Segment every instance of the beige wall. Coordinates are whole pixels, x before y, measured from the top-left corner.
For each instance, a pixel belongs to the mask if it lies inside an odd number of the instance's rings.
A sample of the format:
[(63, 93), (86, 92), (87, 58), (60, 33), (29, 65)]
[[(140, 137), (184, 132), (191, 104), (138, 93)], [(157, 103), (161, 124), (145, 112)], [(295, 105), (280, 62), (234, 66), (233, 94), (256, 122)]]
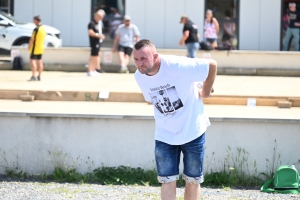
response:
[[(0, 113), (0, 133), (1, 137), (0, 144), (0, 162), (2, 166), (17, 167), (31, 174), (35, 174), (52, 171), (55, 164), (71, 167), (72, 163), (80, 172), (86, 172), (93, 168), (104, 166), (115, 166), (126, 165), (148, 169), (154, 168), (154, 122), (153, 117), (135, 117), (113, 116), (108, 117), (99, 115), (74, 115), (15, 113)], [(299, 160), (300, 129), (299, 120), (246, 119), (224, 118), (211, 118), (212, 126), (207, 130), (205, 166), (206, 171), (219, 170), (223, 167), (228, 147), (232, 148), (233, 155), (237, 156), (237, 148), (243, 148), (249, 153), (247, 162), (251, 173), (254, 169), (253, 164), (256, 160), (258, 172), (265, 172), (268, 158), (270, 166), (274, 153), (274, 145), (280, 156), (281, 164), (293, 164)], [(4, 174), (4, 169), (0, 167), (0, 174)], [(3, 155), (7, 160), (8, 164), (3, 159)], [(300, 169), (299, 163), (296, 168)]]
[[(290, 69), (299, 70), (299, 52), (283, 52), (261, 51), (197, 51), (197, 57), (206, 57), (208, 56), (218, 61), (219, 68), (258, 69), (268, 69), (285, 70)], [(43, 60), (45, 64), (68, 65), (76, 65), (83, 66), (88, 63), (89, 56), (90, 52), (90, 48), (47, 48), (43, 56)], [(118, 57), (116, 53), (112, 53), (112, 62), (110, 63), (105, 62), (104, 56), (106, 52), (111, 52), (112, 49), (104, 48), (101, 50), (102, 54), (101, 59), (102, 65), (110, 66), (114, 66), (119, 65)], [(187, 51), (183, 49), (158, 49), (158, 52), (162, 54), (171, 54), (185, 56)], [(20, 51), (20, 55), (23, 59), (24, 63), (29, 63), (29, 53), (27, 49), (18, 47), (14, 47), (12, 48)], [(131, 56), (130, 66), (134, 66), (133, 59)]]

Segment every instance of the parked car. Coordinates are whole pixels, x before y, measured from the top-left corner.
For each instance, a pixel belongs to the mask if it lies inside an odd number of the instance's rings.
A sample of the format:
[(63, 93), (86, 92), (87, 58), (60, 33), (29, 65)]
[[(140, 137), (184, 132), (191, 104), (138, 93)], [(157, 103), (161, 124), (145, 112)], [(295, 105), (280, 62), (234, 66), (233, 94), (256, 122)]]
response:
[[(32, 32), (36, 26), (32, 23), (22, 23), (17, 20), (12, 16), (4, 12), (0, 11), (0, 48), (4, 49), (9, 50), (14, 46), (28, 46), (29, 40), (32, 34)], [(60, 31), (57, 29), (53, 27), (45, 25), (43, 25), (47, 34), (45, 40), (45, 47), (57, 47), (55, 48), (62, 46), (62, 41), (60, 38)]]

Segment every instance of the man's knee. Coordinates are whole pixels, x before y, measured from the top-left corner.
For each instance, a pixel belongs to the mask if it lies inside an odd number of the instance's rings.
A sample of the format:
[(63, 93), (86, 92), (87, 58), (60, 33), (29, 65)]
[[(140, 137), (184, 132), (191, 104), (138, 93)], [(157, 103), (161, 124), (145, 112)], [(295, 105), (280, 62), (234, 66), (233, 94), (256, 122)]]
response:
[(176, 187), (176, 180), (171, 182), (162, 183), (162, 187), (166, 187), (171, 188)]

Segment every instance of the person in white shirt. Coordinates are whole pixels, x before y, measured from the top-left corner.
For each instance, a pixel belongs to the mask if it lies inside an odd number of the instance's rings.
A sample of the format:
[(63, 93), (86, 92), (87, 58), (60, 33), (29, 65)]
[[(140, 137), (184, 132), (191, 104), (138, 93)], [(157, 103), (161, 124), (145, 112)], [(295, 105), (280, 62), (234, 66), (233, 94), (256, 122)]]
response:
[(120, 70), (121, 74), (123, 72), (128, 72), (128, 68), (127, 67), (129, 63), (130, 57), (132, 53), (133, 47), (136, 42), (139, 41), (140, 32), (137, 26), (131, 23), (131, 21), (130, 16), (126, 15), (124, 17), (124, 23), (118, 26), (115, 37), (113, 47), (113, 52), (117, 52), (115, 51), (118, 50), (119, 58), (121, 66)]
[[(181, 151), (184, 155), (183, 162), (184, 168), (183, 177), (186, 182), (185, 193), (185, 199), (198, 199), (200, 196), (200, 183), (204, 181), (203, 172), (203, 165), (205, 142), (205, 133), (210, 123), (208, 118), (204, 110), (204, 105), (202, 99), (210, 96), (217, 71), (217, 65), (216, 61), (209, 59), (189, 58), (181, 56), (163, 55), (158, 54), (154, 44), (148, 40), (141, 40), (134, 45), (133, 54), (135, 64), (138, 69), (135, 74), (135, 78), (143, 94), (146, 101), (151, 102), (154, 106), (154, 115), (156, 127), (155, 134), (155, 157), (158, 175), (158, 181), (162, 183), (161, 194), (162, 199), (176, 199), (176, 182), (179, 178), (179, 164)], [(199, 81), (202, 86), (201, 91), (198, 87)]]

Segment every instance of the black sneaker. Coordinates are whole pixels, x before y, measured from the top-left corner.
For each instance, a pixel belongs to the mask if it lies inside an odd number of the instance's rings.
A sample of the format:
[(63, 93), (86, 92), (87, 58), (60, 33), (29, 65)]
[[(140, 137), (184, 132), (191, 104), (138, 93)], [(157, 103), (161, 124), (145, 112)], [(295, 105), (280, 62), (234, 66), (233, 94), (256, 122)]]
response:
[(37, 79), (37, 78), (33, 76), (27, 81), (36, 81)]
[(104, 73), (106, 72), (102, 69), (96, 69), (96, 72), (100, 73)]
[(40, 81), (41, 80), (39, 75), (37, 78), (37, 81)]

